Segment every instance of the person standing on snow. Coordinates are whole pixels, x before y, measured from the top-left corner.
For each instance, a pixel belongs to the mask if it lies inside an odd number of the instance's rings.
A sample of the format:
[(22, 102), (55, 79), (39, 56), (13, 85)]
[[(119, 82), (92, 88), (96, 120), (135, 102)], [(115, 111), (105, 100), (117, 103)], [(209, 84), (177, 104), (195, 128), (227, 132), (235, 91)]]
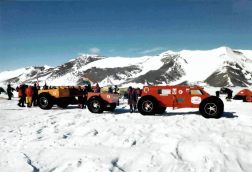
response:
[(37, 106), (38, 92), (37, 84), (35, 83), (33, 87), (32, 86), (33, 93), (32, 98), (32, 102), (33, 106)]
[(18, 92), (19, 102), (17, 105), (21, 107), (23, 107), (21, 105), (22, 93), (21, 89), (21, 85), (16, 87), (16, 91)]
[(48, 85), (47, 87), (46, 81), (44, 87), (43, 85), (43, 90), (47, 90), (48, 89)]
[(8, 84), (7, 86), (7, 90), (8, 100), (11, 100), (11, 97), (13, 97), (13, 93), (12, 93), (15, 89), (10, 86), (12, 85)]
[(141, 98), (142, 90), (140, 88), (136, 88), (137, 96), (139, 97), (140, 96)]
[(119, 90), (120, 91), (117, 85), (115, 85), (113, 93), (115, 94), (119, 94)]
[(107, 92), (112, 94), (113, 92), (113, 90), (111, 86), (109, 86), (108, 90), (109, 91)]
[(91, 86), (91, 84), (89, 84), (86, 86), (85, 87), (86, 92), (94, 92)]
[(132, 113), (136, 111), (136, 106), (138, 97), (137, 93), (133, 87), (132, 89), (131, 85), (128, 89), (128, 103), (130, 106), (130, 112)]
[(85, 92), (85, 87), (81, 88), (81, 86), (79, 86), (78, 89), (80, 95), (78, 97), (78, 104), (81, 109), (85, 108), (84, 109), (86, 108), (85, 103), (86, 103), (85, 100), (85, 95), (86, 97)]
[[(115, 94), (119, 94), (120, 92), (120, 91), (117, 85), (115, 85), (113, 93)], [(119, 104), (119, 98), (117, 104), (118, 106)]]
[(93, 92), (93, 91), (90, 84), (88, 85), (83, 88), (83, 93), (82, 91), (83, 95), (83, 108), (86, 109), (87, 102), (88, 92)]
[(28, 86), (28, 89), (27, 87), (25, 91), (26, 95), (26, 99), (27, 107), (31, 107), (32, 106), (32, 102), (33, 90), (32, 86)]
[(98, 83), (97, 83), (95, 87), (95, 91), (93, 92), (98, 93), (100, 93), (101, 90), (99, 89), (101, 89)]
[(24, 106), (26, 96), (25, 93), (25, 85), (21, 85), (17, 88), (18, 94), (18, 95), (20, 98), (18, 105), (18, 106), (23, 107), (25, 107), (25, 104)]
[(3, 91), (5, 94), (5, 90), (1, 87), (0, 88), (0, 95)]

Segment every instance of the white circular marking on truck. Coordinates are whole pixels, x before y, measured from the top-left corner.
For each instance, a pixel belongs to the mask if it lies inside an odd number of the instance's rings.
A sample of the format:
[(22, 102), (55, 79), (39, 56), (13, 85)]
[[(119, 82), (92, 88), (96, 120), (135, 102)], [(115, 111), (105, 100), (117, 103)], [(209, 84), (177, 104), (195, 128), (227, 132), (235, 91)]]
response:
[(178, 92), (179, 94), (183, 94), (183, 90), (179, 90)]
[(200, 104), (201, 102), (201, 97), (195, 96), (193, 97), (191, 97), (191, 103), (194, 104)]
[(145, 86), (144, 91), (146, 94), (149, 90), (149, 88), (147, 87), (146, 88)]

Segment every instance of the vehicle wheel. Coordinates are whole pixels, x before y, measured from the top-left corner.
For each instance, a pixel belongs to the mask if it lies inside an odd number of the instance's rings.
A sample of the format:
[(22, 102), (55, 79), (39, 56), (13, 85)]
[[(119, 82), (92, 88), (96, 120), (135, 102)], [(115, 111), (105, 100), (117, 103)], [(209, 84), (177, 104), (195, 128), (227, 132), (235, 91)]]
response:
[(103, 108), (103, 103), (101, 99), (97, 97), (92, 97), (94, 98), (90, 98), (88, 101), (87, 105), (90, 112), (95, 113), (102, 113), (104, 109)]
[(41, 109), (51, 109), (53, 105), (53, 100), (51, 96), (47, 93), (41, 93), (38, 97), (38, 104)]
[(155, 98), (151, 97), (147, 96), (149, 97), (143, 97), (139, 99), (141, 100), (139, 100), (137, 105), (138, 109), (139, 112), (143, 115), (154, 115), (157, 111), (156, 112), (157, 108), (157, 102)]
[(156, 111), (157, 114), (163, 114), (165, 112), (166, 108), (167, 107), (159, 106)]
[(110, 103), (110, 107), (106, 107), (105, 110), (106, 111), (114, 112), (112, 111), (114, 111), (116, 107), (116, 103), (112, 103), (111, 105)]
[(59, 102), (58, 101), (57, 106), (64, 109), (68, 107), (66, 106), (70, 105), (66, 102)]
[(224, 105), (221, 99), (217, 97), (213, 96), (212, 96), (210, 97), (209, 97), (205, 99), (200, 103), (199, 110), (203, 117), (204, 116), (206, 118), (220, 118), (223, 113), (224, 109)]

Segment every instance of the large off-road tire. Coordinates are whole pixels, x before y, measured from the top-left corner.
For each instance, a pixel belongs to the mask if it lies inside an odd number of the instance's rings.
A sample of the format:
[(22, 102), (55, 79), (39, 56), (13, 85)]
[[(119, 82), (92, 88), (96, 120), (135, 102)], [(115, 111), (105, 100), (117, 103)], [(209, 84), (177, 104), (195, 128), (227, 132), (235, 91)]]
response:
[(220, 118), (224, 111), (224, 105), (221, 99), (215, 96), (211, 96), (205, 99), (200, 103), (199, 110), (203, 117), (204, 116), (206, 118)]
[(104, 109), (104, 104), (101, 98), (97, 97), (93, 97), (89, 99), (87, 103), (88, 108), (90, 112), (95, 113), (102, 113)]
[(167, 107), (159, 106), (158, 107), (156, 111), (157, 114), (163, 114), (165, 112), (166, 108)]
[(41, 109), (47, 109), (45, 110), (50, 109), (51, 109), (54, 103), (53, 104), (53, 99), (51, 95), (47, 93), (41, 93), (40, 95), (39, 93), (38, 100), (38, 104)]
[(110, 104), (110, 107), (108, 107), (104, 108), (105, 111), (108, 111), (113, 112), (114, 111), (116, 107), (116, 103), (114, 103)]
[(139, 112), (143, 115), (155, 115), (157, 112), (158, 103), (156, 99), (150, 96), (146, 96), (141, 98), (139, 99), (141, 100), (139, 100), (137, 105), (138, 111)]

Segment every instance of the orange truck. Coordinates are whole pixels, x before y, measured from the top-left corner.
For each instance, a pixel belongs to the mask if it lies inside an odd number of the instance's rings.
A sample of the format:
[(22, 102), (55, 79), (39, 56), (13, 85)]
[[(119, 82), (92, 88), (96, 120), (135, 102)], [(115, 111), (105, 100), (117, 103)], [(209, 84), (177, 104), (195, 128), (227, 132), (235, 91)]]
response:
[(182, 86), (176, 85), (178, 86), (147, 86), (143, 87), (142, 93), (137, 105), (139, 111), (142, 115), (146, 115), (163, 114), (168, 106), (174, 108), (172, 109), (179, 108), (199, 108), (200, 113), (206, 118), (220, 118), (224, 111), (224, 106), (223, 101), (219, 98), (215, 96), (211, 96), (205, 91), (204, 91), (203, 87), (197, 86)]
[[(88, 92), (86, 96), (80, 91), (82, 87), (74, 87), (58, 86), (60, 87), (56, 87), (49, 89), (43, 89), (38, 91), (38, 104), (41, 109), (50, 109), (54, 106), (52, 105), (57, 105), (58, 107), (65, 108), (70, 104), (80, 104), (82, 103), (87, 104), (89, 110), (94, 113), (101, 113), (104, 111), (113, 111), (116, 107), (117, 104), (119, 100), (119, 94), (101, 93)], [(85, 97), (85, 99), (79, 99), (79, 97)], [(84, 101), (86, 102), (80, 102), (80, 100)]]

